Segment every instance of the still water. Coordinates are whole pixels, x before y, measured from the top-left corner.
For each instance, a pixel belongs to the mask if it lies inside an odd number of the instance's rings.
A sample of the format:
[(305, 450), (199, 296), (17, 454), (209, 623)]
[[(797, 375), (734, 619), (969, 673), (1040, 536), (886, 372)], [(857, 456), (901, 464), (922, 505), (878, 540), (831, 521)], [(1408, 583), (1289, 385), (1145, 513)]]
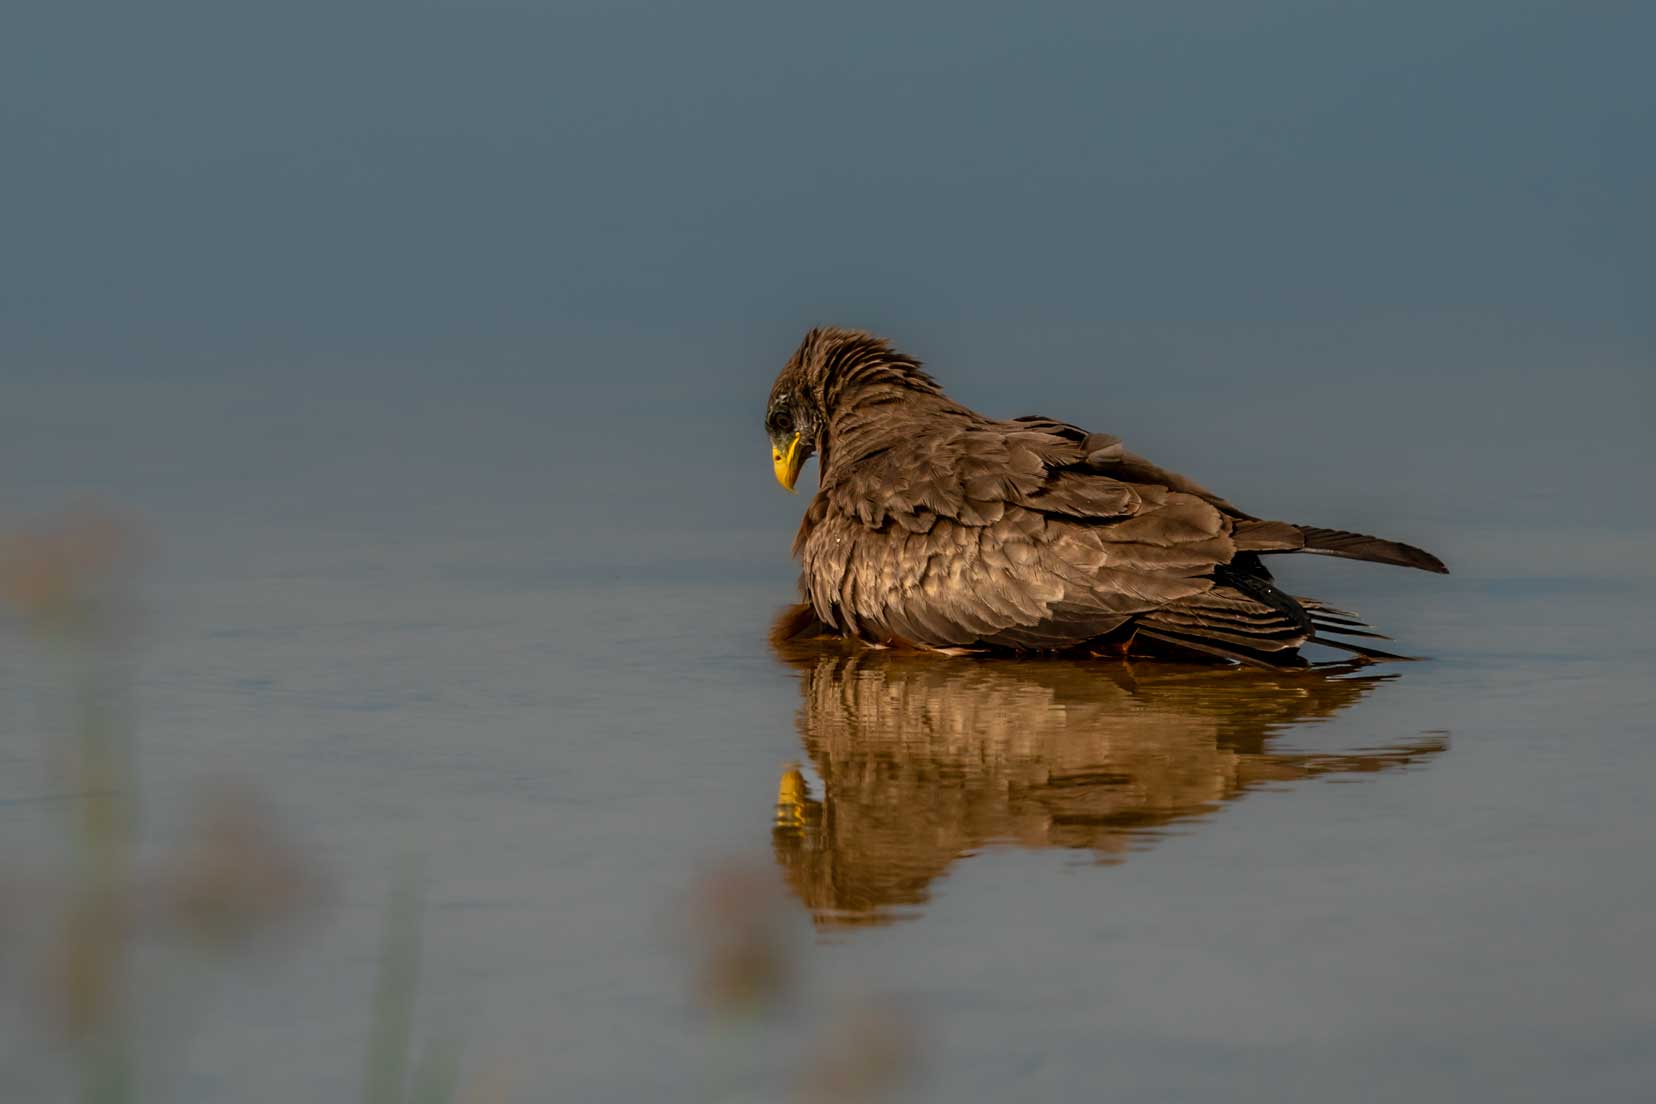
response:
[[(388, 892), (414, 863), (426, 902), (415, 1037), (463, 1043), (470, 1100), (788, 1100), (846, 1029), (864, 1050), (899, 1036), (897, 1099), (1639, 1100), (1656, 1087), (1656, 898), (1651, 579), (1633, 552), (1653, 546), (1648, 532), (1452, 530), (1450, 578), (1321, 561), (1284, 567), (1291, 587), (1360, 611), (1424, 661), (1283, 675), (1150, 664), (982, 661), (771, 646), (768, 626), (792, 594), (785, 519), (709, 536), (679, 514), (591, 537), (534, 510), (435, 494), (437, 507), (373, 506), (360, 489), (326, 490), (311, 472), (299, 506), (260, 484), (258, 503), (219, 493), (212, 511), (157, 495), (139, 514), (149, 542), (129, 669), (145, 853), (162, 854), (187, 828), (196, 794), (230, 779), (255, 788), (329, 885), (324, 904), (291, 935), (253, 953), (204, 964), (187, 948), (153, 947), (141, 964), (146, 1077), (155, 1099), (249, 1102), (358, 1098)], [(64, 725), (54, 661), (11, 625), (5, 635), (0, 857), (14, 878), (47, 862), (77, 795), (52, 789), (53, 737)], [(707, 884), (732, 873), (777, 941), (790, 981), (777, 1006), (759, 1020), (714, 1015), (701, 1005), (695, 965)], [(68, 1097), (63, 1049), (30, 1011), (30, 947), (48, 921), (12, 896), (0, 1099)]]
[[(1625, 613), (1650, 601), (1643, 585), (1452, 586), (1447, 602), (1416, 578), (1327, 570), (1412, 644), (1431, 644), (1433, 661), (1293, 676), (1148, 665), (1000, 662), (769, 648), (765, 628), (786, 586), (712, 582), (651, 585), (448, 577), (433, 566), (353, 572), (341, 564), (279, 579), (230, 578), (155, 585), (140, 675), (143, 794), (154, 836), (169, 836), (193, 787), (222, 774), (257, 782), (335, 881), (332, 904), (295, 945), (164, 998), (181, 1053), (158, 1076), (192, 1100), (348, 1099), (361, 1069), (384, 896), (399, 863), (422, 858), (428, 892), (423, 1020), (464, 1035), (470, 1067), (494, 1076), (509, 1099), (690, 1099), (713, 1063), (756, 1094), (777, 1083), (838, 1008), (899, 1007), (923, 1061), (916, 1099), (1047, 1098), (1108, 1087), (1125, 1098), (1638, 1099), (1656, 1073), (1650, 923), (1655, 910), (1648, 653), (1622, 645)], [(733, 859), (773, 868), (791, 903), (788, 952), (802, 973), (793, 1011), (743, 1045), (721, 1041), (692, 1001), (683, 913), (698, 875)], [(53, 814), (32, 756), (12, 754), (1, 811), (9, 841), (40, 837)], [(7, 1053), (10, 1093), (53, 1083), (19, 1035)]]

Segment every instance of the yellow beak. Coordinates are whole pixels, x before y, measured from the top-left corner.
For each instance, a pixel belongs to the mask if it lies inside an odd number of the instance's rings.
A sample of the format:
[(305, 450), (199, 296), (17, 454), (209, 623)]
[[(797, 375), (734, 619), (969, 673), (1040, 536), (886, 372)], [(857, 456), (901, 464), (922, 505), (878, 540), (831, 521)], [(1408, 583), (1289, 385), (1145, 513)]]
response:
[(772, 455), (774, 472), (779, 483), (791, 493), (796, 493), (795, 486), (804, 458), (800, 435), (796, 433), (789, 440), (785, 449), (773, 444)]

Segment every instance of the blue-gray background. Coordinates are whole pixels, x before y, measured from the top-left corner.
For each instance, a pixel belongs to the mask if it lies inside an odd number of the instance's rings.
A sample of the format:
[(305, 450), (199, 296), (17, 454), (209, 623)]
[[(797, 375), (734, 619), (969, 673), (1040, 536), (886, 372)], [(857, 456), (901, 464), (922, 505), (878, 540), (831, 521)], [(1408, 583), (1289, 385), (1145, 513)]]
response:
[[(1427, 822), (1451, 806), (1496, 837), (1544, 803), (1556, 718), (1586, 717), (1578, 804), (1606, 817), (1543, 837), (1557, 868), (1632, 885), (1616, 916), (1650, 917), (1647, 865), (1616, 842), (1649, 835), (1649, 813), (1610, 781), (1650, 772), (1633, 750), (1648, 657), (1656, 294), (1656, 10), (1639, 3), (639, 3), (15, 3), (0, 18), (0, 509), (14, 519), (90, 495), (139, 517), (149, 535), (154, 671), (139, 687), (159, 787), (202, 769), (249, 769), (304, 815), (360, 887), (333, 945), (335, 990), (289, 992), (339, 1050), (353, 1054), (386, 863), (461, 833), (457, 896), (529, 900), (499, 928), (456, 921), (446, 938), (476, 956), (476, 1000), (521, 1026), (501, 1046), (541, 1074), (624, 1099), (674, 1079), (672, 1047), (618, 1075), (604, 1041), (642, 1030), (672, 987), (671, 971), (634, 968), (622, 984), (591, 962), (657, 962), (634, 918), (683, 886), (699, 858), (761, 841), (776, 762), (795, 754), (792, 689), (762, 654), (763, 617), (788, 591), (787, 540), (801, 503), (775, 490), (757, 420), (771, 377), (809, 324), (864, 325), (923, 358), (956, 396), (995, 414), (1047, 413), (1110, 432), (1263, 514), (1417, 540), (1457, 568), (1450, 581), (1313, 566), (1303, 585), (1366, 593), (1364, 611), (1445, 660), (1387, 723), (1405, 732), (1459, 726), (1454, 762), (1477, 764), (1478, 731), (1503, 750), (1400, 818), (1432, 829), (1396, 866), (1367, 869), (1381, 898), (1468, 824)], [(1398, 966), (1366, 927), (1362, 948), (1327, 939), (1328, 953), (1411, 979), (1354, 1017), (1316, 1087), (1324, 1100), (1349, 1069), (1391, 1070), (1427, 1007), (1505, 1008), (1483, 1035), (1454, 1037), (1431, 1077), (1394, 1086), (1409, 1099), (1458, 1098), (1496, 1069), (1544, 1097), (1652, 1022), (1649, 988), (1630, 982), (1616, 938), (1563, 984), (1581, 1032), (1419, 962)], [(1043, 1048), (1014, 972), (974, 994), (953, 1055), (1009, 1053), (1022, 1063), (998, 1083), (993, 1062), (940, 1085), (1084, 1085), (1097, 1073), (1089, 1043)], [(1610, 906), (1578, 882), (1542, 882), (1555, 911), (1490, 943), (1490, 916), (1446, 909), (1456, 959), (1495, 973), (1540, 958)], [(1237, 1057), (1221, 1028), (1183, 1035), (1174, 1016), (1142, 1030), (1157, 1061), (1108, 1071), (1154, 1095), (1243, 1070), (1284, 1091), (1269, 1060)], [(834, 951), (924, 991), (999, 943), (963, 917)], [(1233, 978), (1235, 1004), (1266, 1010), (1250, 1034), (1281, 1043), (1325, 1017), (1274, 989), (1275, 975)], [(1205, 910), (1233, 906), (1198, 858), (1165, 847), (1128, 867)], [(296, 1028), (285, 1090), (304, 1096), (351, 1064)], [(1129, 882), (1026, 886), (1080, 911)], [(466, 830), (442, 812), (458, 784), (439, 764), (472, 763)], [(1546, 1031), (1568, 1055), (1555, 1082), (1523, 1064)], [(568, 997), (584, 1009), (548, 1045), (535, 1018)], [(1062, 973), (1098, 939), (1045, 932)], [(197, 1069), (197, 1096), (228, 1099), (238, 1066), (224, 1058), (221, 1083)], [(1622, 1050), (1604, 1085), (1621, 1093), (1646, 1074)], [(23, 759), (7, 781), (20, 800), (44, 785)], [(1350, 838), (1364, 852), (1397, 825), (1383, 816)], [(1443, 885), (1489, 856), (1443, 858)], [(976, 908), (1012, 907), (979, 877)], [(1225, 970), (1255, 952), (1210, 943)], [(936, 963), (899, 940), (934, 938)], [(1422, 888), (1416, 916), (1445, 905)], [(1290, 825), (1320, 810), (1280, 806)], [(514, 823), (514, 851), (489, 832)]]
[[(0, 266), (0, 362), (15, 387), (1, 412), (8, 484), (57, 477), (130, 496), (209, 482), (239, 499), (269, 498), (268, 469), (310, 463), (340, 494), (450, 494), (468, 503), (490, 469), (528, 504), (587, 508), (602, 525), (623, 525), (641, 507), (728, 525), (784, 517), (793, 504), (763, 496), (764, 459), (734, 466), (771, 374), (809, 323), (875, 327), (928, 361), (961, 396), (1004, 414), (1037, 407), (1111, 430), (1207, 473), (1229, 465), (1228, 490), (1267, 510), (1279, 491), (1249, 478), (1257, 456), (1306, 458), (1308, 476), (1454, 518), (1467, 507), (1508, 520), (1610, 521), (1626, 483), (1648, 467), (1656, 260), (1656, 89), (1644, 57), (1656, 17), (1636, 3), (1114, 3), (1110, 4), (305, 3), (11, 6), (0, 41), (4, 251)], [(45, 378), (97, 380), (57, 422), (31, 403)], [(406, 437), (352, 431), (381, 418)]]

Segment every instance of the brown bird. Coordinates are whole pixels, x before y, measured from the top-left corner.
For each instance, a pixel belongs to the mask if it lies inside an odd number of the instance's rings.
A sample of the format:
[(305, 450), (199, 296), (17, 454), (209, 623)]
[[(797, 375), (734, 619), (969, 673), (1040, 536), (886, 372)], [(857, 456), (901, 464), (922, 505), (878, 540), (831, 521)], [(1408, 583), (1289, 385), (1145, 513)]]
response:
[(1003, 421), (987, 418), (950, 399), (918, 361), (867, 333), (823, 327), (809, 332), (772, 387), (765, 417), (776, 477), (790, 492), (806, 459), (819, 457), (820, 481), (792, 546), (802, 565), (800, 631), (813, 627), (871, 644), (965, 653), (983, 651), (1204, 655), (1265, 667), (1305, 666), (1297, 649), (1311, 641), (1373, 658), (1405, 658), (1335, 636), (1381, 638), (1352, 614), (1278, 590), (1261, 557), (1275, 553), (1310, 552), (1448, 573), (1440, 559), (1413, 546), (1356, 533), (1259, 519), (1192, 481), (1128, 452), (1119, 438), (1036, 415)]

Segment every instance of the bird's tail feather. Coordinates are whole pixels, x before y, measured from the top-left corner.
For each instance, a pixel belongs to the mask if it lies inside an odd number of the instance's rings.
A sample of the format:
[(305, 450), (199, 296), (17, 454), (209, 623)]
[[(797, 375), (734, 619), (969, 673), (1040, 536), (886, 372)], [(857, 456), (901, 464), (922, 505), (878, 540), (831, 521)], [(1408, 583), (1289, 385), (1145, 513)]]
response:
[(1413, 568), (1441, 574), (1448, 574), (1448, 568), (1439, 558), (1424, 550), (1404, 543), (1341, 530), (1307, 526), (1296, 526), (1304, 541), (1302, 551)]

